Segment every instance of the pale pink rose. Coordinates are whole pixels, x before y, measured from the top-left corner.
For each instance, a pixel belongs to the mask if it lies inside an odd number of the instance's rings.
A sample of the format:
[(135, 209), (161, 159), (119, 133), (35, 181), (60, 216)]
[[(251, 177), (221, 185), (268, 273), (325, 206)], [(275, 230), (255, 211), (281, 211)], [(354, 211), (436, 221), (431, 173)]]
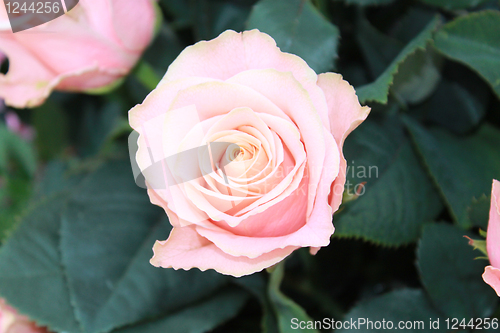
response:
[(334, 230), (332, 215), (340, 205), (345, 182), (346, 162), (341, 151), (345, 137), (366, 118), (370, 109), (360, 105), (354, 90), (339, 74), (327, 73), (318, 75), (298, 56), (281, 52), (269, 35), (253, 30), (240, 33), (228, 30), (212, 41), (203, 41), (185, 49), (171, 65), (162, 81), (143, 103), (129, 111), (130, 124), (140, 134), (136, 159), (145, 177), (151, 202), (165, 209), (173, 228), (168, 239), (154, 244), (153, 266), (186, 270), (196, 267), (202, 270), (211, 269), (237, 277), (260, 271), (277, 263), (300, 247), (310, 247), (312, 254), (327, 245)]
[(53, 89), (67, 91), (91, 92), (110, 87), (129, 72), (151, 40), (154, 32), (155, 16), (154, 0), (135, 0), (131, 1), (115, 0), (80, 0), (78, 5), (66, 14), (42, 25), (23, 31), (12, 33), (8, 20), (6, 8), (3, 2), (0, 2), (0, 53), (4, 53), (9, 61), (9, 70), (7, 75), (0, 74), (0, 98), (5, 99), (6, 104), (15, 107), (33, 107), (43, 103)]
[(500, 182), (497, 180), (493, 180), (488, 228), (487, 233), (486, 246), (488, 255), (491, 265), (486, 267), (482, 276), (484, 281), (490, 285), (496, 292), (500, 298)]
[(25, 316), (18, 314), (17, 311), (5, 303), (4, 299), (0, 299), (0, 333), (47, 333), (48, 331), (44, 328), (39, 327)]

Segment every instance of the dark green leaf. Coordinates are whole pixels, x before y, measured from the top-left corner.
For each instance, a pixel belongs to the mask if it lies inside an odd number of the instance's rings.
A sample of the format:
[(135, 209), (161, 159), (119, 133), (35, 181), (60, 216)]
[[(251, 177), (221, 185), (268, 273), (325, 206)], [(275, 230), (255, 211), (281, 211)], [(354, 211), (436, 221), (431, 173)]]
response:
[(344, 1), (348, 4), (364, 6), (375, 5), (384, 5), (389, 4), (395, 1), (396, 0), (336, 0), (339, 1)]
[[(349, 323), (353, 322), (358, 325), (338, 330), (339, 333), (346, 333), (351, 331), (368, 333), (375, 332), (393, 332), (398, 329), (407, 332), (446, 332), (445, 324), (439, 313), (432, 307), (425, 295), (421, 290), (413, 289), (401, 289), (371, 299), (365, 300), (356, 306), (348, 313), (343, 321)], [(398, 327), (401, 321), (403, 325), (409, 324), (413, 327)], [(386, 323), (384, 328), (382, 325), (384, 319)], [(380, 328), (375, 325), (378, 320)], [(368, 323), (368, 320), (372, 322), (371, 327)], [(436, 326), (436, 320), (438, 320), (438, 326)], [(431, 328), (431, 321), (434, 323)]]
[(33, 111), (33, 123), (36, 133), (36, 137), (35, 141), (40, 157), (44, 160), (48, 160), (56, 156), (65, 148), (68, 140), (68, 120), (66, 115), (61, 108), (60, 105), (52, 101), (49, 101)]
[(191, 307), (180, 311), (169, 314), (165, 319), (161, 319), (140, 325), (118, 330), (113, 332), (120, 333), (153, 333), (164, 332), (187, 333), (200, 333), (209, 332), (219, 325), (237, 314), (244, 304), (248, 295), (240, 290), (234, 290), (225, 292)]
[(262, 320), (261, 324), (263, 333), (278, 333), (278, 325), (269, 297), (267, 289), (267, 284), (262, 274), (252, 274), (254, 275), (245, 276), (232, 280), (237, 284), (248, 290), (252, 294), (258, 299), (262, 307), (263, 313)]
[(320, 333), (315, 329), (306, 329), (294, 328), (292, 324), (294, 319), (300, 322), (311, 322), (313, 321), (305, 311), (304, 309), (280, 291), (280, 287), (284, 274), (284, 270), (285, 262), (283, 261), (275, 266), (270, 278), (268, 290), (269, 296), (277, 316), (280, 333), (305, 332)]
[(479, 5), (488, 1), (490, 0), (420, 0), (423, 2), (427, 4), (442, 8), (448, 10), (454, 10), (465, 9), (478, 6)]
[(454, 226), (442, 224), (434, 224), (426, 227), (418, 249), (418, 266), (421, 273), (421, 278), (433, 303), (449, 318), (479, 318), (488, 317), (492, 312), (497, 302), (497, 297), (494, 291), (483, 281), (481, 276), (484, 271), (484, 267), (489, 263), (485, 260), (473, 260), (481, 252), (472, 250), (464, 236), (466, 233)]
[(372, 76), (375, 78), (381, 75), (394, 58), (400, 53), (404, 46), (401, 42), (382, 33), (375, 28), (370, 23), (365, 17), (361, 15), (357, 23), (358, 31), (357, 38), (359, 46), (368, 65)]
[(391, 90), (397, 98), (411, 104), (416, 104), (428, 98), (435, 90), (441, 79), (440, 69), (443, 61), (441, 56), (430, 47), (425, 50), (417, 50), (414, 54), (410, 55), (400, 66), (398, 72), (394, 77), (394, 81)]
[(151, 205), (145, 192), (135, 185), (129, 164), (125, 162), (109, 162), (96, 171), (90, 174), (78, 185), (51, 200), (43, 201), (29, 213), (0, 252), (0, 292), (9, 302), (34, 319), (56, 331), (83, 332), (106, 332), (112, 329), (154, 317), (164, 316), (182, 309), (209, 295), (227, 281), (225, 277), (214, 272), (182, 271), (155, 268), (149, 264), (154, 240), (167, 238), (170, 228), (163, 211)]
[(475, 94), (469, 89), (458, 82), (446, 79), (443, 79), (434, 94), (429, 100), (426, 106), (427, 112), (426, 118), (459, 134), (467, 132), (477, 126), (486, 114), (486, 106), (485, 99), (480, 96), (484, 90), (481, 90), (479, 94)]
[[(346, 141), (344, 152), (348, 163), (346, 189), (350, 194), (361, 190), (361, 196), (356, 200), (345, 205), (342, 211), (335, 215), (334, 222), (336, 229), (334, 236), (362, 238), (377, 243), (394, 246), (400, 245), (415, 241), (419, 237), (423, 224), (431, 221), (441, 209), (442, 205), (438, 196), (412, 148), (410, 141), (405, 135), (400, 121), (390, 118), (380, 124), (370, 121), (365, 121)], [(366, 182), (364, 189), (359, 185)]]
[(151, 249), (155, 240), (167, 237), (170, 228), (166, 219), (159, 220), (164, 213), (151, 205), (143, 190), (139, 189), (132, 180), (126, 181), (128, 176), (132, 177), (128, 163), (113, 163), (104, 167), (85, 179), (70, 201), (63, 216), (61, 232), (61, 250), (70, 288), (78, 317), (81, 321), (86, 332), (104, 332), (113, 328), (138, 321), (146, 317), (159, 315), (163, 312), (182, 307), (214, 290), (225, 280), (222, 276), (212, 272), (202, 273), (198, 271), (186, 272), (177, 272), (155, 268), (150, 265)]
[(8, 130), (6, 126), (0, 123), (0, 175), (4, 174), (8, 172), (10, 162), (15, 162), (25, 172), (27, 176), (32, 177), (36, 171), (37, 163), (35, 152), (31, 145), (16, 134)]
[(10, 304), (42, 325), (46, 325), (55, 331), (81, 332), (81, 328), (74, 315), (67, 284), (61, 260), (59, 249), (60, 214), (64, 207), (66, 194), (62, 194), (43, 201), (33, 207), (10, 237), (2, 247), (0, 253), (0, 293)]
[(418, 50), (425, 50), (428, 44), (432, 39), (432, 35), (441, 20), (437, 17), (429, 23), (421, 33), (408, 44), (404, 48), (383, 73), (373, 82), (367, 85), (357, 88), (357, 94), (362, 104), (369, 101), (375, 101), (381, 103), (386, 104), (388, 100), (389, 89), (393, 83), (394, 77), (400, 66), (407, 58)]
[(417, 147), (423, 156), (424, 162), (445, 200), (455, 221), (466, 228), (472, 226), (467, 211), (472, 202), (473, 198), (478, 198), (491, 192), (492, 178), (500, 178), (500, 153), (498, 149), (498, 142), (500, 142), (500, 131), (486, 124), (479, 128), (477, 132), (466, 137), (456, 136), (442, 130), (427, 131), (417, 123), (409, 119), (405, 121), (415, 141)]
[(251, 13), (248, 23), (248, 29), (256, 28), (263, 32), (267, 33), (273, 37), (282, 51), (296, 54), (305, 60), (312, 69), (319, 73), (332, 70), (334, 66), (334, 60), (337, 56), (337, 47), (339, 36), (339, 30), (322, 16), (309, 0), (261, 0), (256, 4)]
[(491, 197), (484, 195), (478, 198), (474, 198), (469, 206), (468, 211), (468, 216), (471, 223), (474, 227), (475, 226), (479, 227), (486, 232), (488, 224), (490, 207), (491, 203)]
[(499, 98), (500, 96), (500, 35), (498, 32), (500, 28), (500, 12), (491, 10), (487, 10), (460, 17), (442, 27), (437, 33), (435, 39), (435, 47), (446, 56), (452, 59), (460, 62), (468, 66), (479, 73), (492, 87)]

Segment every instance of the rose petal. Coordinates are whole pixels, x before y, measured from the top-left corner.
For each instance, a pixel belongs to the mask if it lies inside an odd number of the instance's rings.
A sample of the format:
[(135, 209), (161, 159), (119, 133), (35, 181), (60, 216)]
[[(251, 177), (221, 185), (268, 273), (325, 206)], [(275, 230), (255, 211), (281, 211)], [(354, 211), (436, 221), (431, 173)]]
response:
[(500, 182), (496, 180), (493, 180), (491, 199), (491, 203), (489, 216), (489, 220), (487, 232), (487, 250), (489, 259), (493, 267), (500, 268)]
[[(247, 256), (251, 258), (257, 257), (276, 248), (285, 248), (290, 246), (303, 247), (318, 247), (327, 246), (334, 231), (332, 220), (332, 209), (328, 202), (331, 181), (337, 176), (338, 169), (333, 162), (337, 160), (339, 155), (332, 134), (325, 133), (328, 150), (326, 158), (324, 171), (321, 176), (320, 186), (318, 187), (317, 196), (311, 215), (307, 217), (303, 198), (307, 194), (300, 188), (270, 209), (248, 218), (235, 228), (229, 229), (196, 227), (197, 232), (211, 241), (226, 253), (238, 256)], [(305, 219), (307, 222), (297, 230), (293, 228), (301, 225)]]
[(330, 202), (335, 212), (341, 204), (345, 180), (345, 174), (347, 165), (342, 151), (344, 140), (354, 129), (365, 120), (370, 111), (369, 107), (361, 107), (354, 88), (338, 74), (332, 73), (319, 74), (317, 84), (324, 92), (329, 110), (329, 119), (331, 131), (339, 148), (341, 157), (339, 175), (332, 185)]
[(154, 255), (151, 260), (151, 264), (157, 267), (180, 269), (188, 270), (195, 267), (203, 271), (209, 269), (213, 269), (220, 273), (239, 277), (257, 272), (273, 265), (282, 260), (296, 249), (296, 247), (290, 247), (283, 249), (276, 249), (257, 258), (252, 259), (241, 256), (237, 257), (229, 255), (223, 252), (216, 246), (212, 243), (199, 235), (193, 227), (185, 227), (181, 228), (173, 228), (167, 241), (157, 241), (153, 247)]
[(492, 266), (487, 266), (482, 276), (484, 281), (492, 287), (495, 291), (500, 298), (500, 269), (496, 268)]

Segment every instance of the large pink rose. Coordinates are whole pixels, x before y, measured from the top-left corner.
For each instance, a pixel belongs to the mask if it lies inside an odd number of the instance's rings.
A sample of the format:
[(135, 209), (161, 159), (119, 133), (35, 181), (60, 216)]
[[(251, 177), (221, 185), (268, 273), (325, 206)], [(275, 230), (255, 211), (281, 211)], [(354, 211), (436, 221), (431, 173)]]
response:
[(171, 65), (163, 79), (145, 101), (129, 112), (130, 125), (140, 134), (136, 160), (146, 179), (151, 202), (165, 208), (173, 228), (168, 239), (155, 244), (152, 265), (187, 270), (196, 266), (202, 270), (211, 269), (238, 277), (256, 272), (275, 264), (300, 247), (310, 247), (313, 254), (321, 247), (328, 245), (333, 232), (332, 215), (340, 205), (345, 182), (346, 162), (341, 151), (345, 137), (367, 117), (370, 108), (360, 106), (354, 90), (339, 74), (327, 73), (318, 75), (298, 56), (281, 52), (271, 37), (256, 30), (239, 33), (227, 30), (214, 40), (200, 42), (185, 49)]
[(28, 318), (17, 313), (13, 308), (6, 304), (4, 300), (0, 298), (0, 333), (47, 333), (47, 329), (39, 327)]
[(0, 98), (4, 98), (8, 105), (21, 108), (37, 106), (45, 100), (53, 89), (68, 91), (90, 92), (110, 86), (129, 72), (152, 39), (156, 17), (153, 0), (135, 0), (131, 1), (115, 0), (80, 0), (79, 4), (66, 14), (47, 23), (21, 32), (12, 33), (4, 3), (0, 0), (0, 52), (6, 55), (9, 61), (9, 70), (7, 75), (0, 74)]
[(486, 267), (483, 276), (484, 281), (490, 285), (496, 292), (500, 298), (500, 182), (496, 180), (493, 180), (493, 185), (492, 189), (490, 210), (486, 244), (488, 255), (491, 265)]

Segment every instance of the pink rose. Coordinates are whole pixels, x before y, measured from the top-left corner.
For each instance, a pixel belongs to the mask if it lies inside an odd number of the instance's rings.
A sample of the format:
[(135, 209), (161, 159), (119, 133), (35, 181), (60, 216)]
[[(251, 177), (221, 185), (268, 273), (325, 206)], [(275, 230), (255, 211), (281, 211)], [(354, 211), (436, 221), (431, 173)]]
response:
[(132, 1), (112, 0), (80, 0), (79, 4), (66, 14), (47, 23), (24, 31), (12, 33), (4, 3), (0, 1), (0, 52), (6, 55), (9, 61), (9, 69), (6, 75), (0, 74), (0, 98), (5, 99), (7, 105), (21, 108), (39, 106), (49, 95), (53, 89), (68, 91), (91, 92), (111, 86), (128, 73), (152, 39), (155, 22), (154, 0), (136, 0)]
[(490, 211), (486, 243), (487, 252), (491, 265), (486, 267), (482, 276), (484, 281), (490, 285), (496, 292), (500, 298), (500, 182), (497, 180), (493, 180)]
[(256, 272), (275, 264), (300, 247), (310, 247), (314, 254), (319, 248), (328, 245), (333, 232), (332, 215), (340, 205), (345, 182), (346, 162), (341, 151), (345, 137), (366, 118), (370, 109), (360, 105), (354, 90), (339, 74), (327, 73), (318, 75), (298, 56), (281, 52), (269, 35), (253, 30), (240, 33), (228, 30), (212, 41), (202, 41), (185, 49), (171, 65), (163, 79), (145, 101), (129, 112), (130, 125), (140, 134), (136, 160), (145, 177), (151, 202), (164, 208), (173, 227), (168, 239), (154, 244), (153, 266), (186, 270), (196, 267), (202, 270), (211, 269), (238, 277)]
[(47, 329), (36, 326), (36, 324), (31, 321), (26, 317), (17, 313), (13, 308), (7, 305), (3, 299), (0, 299), (0, 333), (47, 333)]

